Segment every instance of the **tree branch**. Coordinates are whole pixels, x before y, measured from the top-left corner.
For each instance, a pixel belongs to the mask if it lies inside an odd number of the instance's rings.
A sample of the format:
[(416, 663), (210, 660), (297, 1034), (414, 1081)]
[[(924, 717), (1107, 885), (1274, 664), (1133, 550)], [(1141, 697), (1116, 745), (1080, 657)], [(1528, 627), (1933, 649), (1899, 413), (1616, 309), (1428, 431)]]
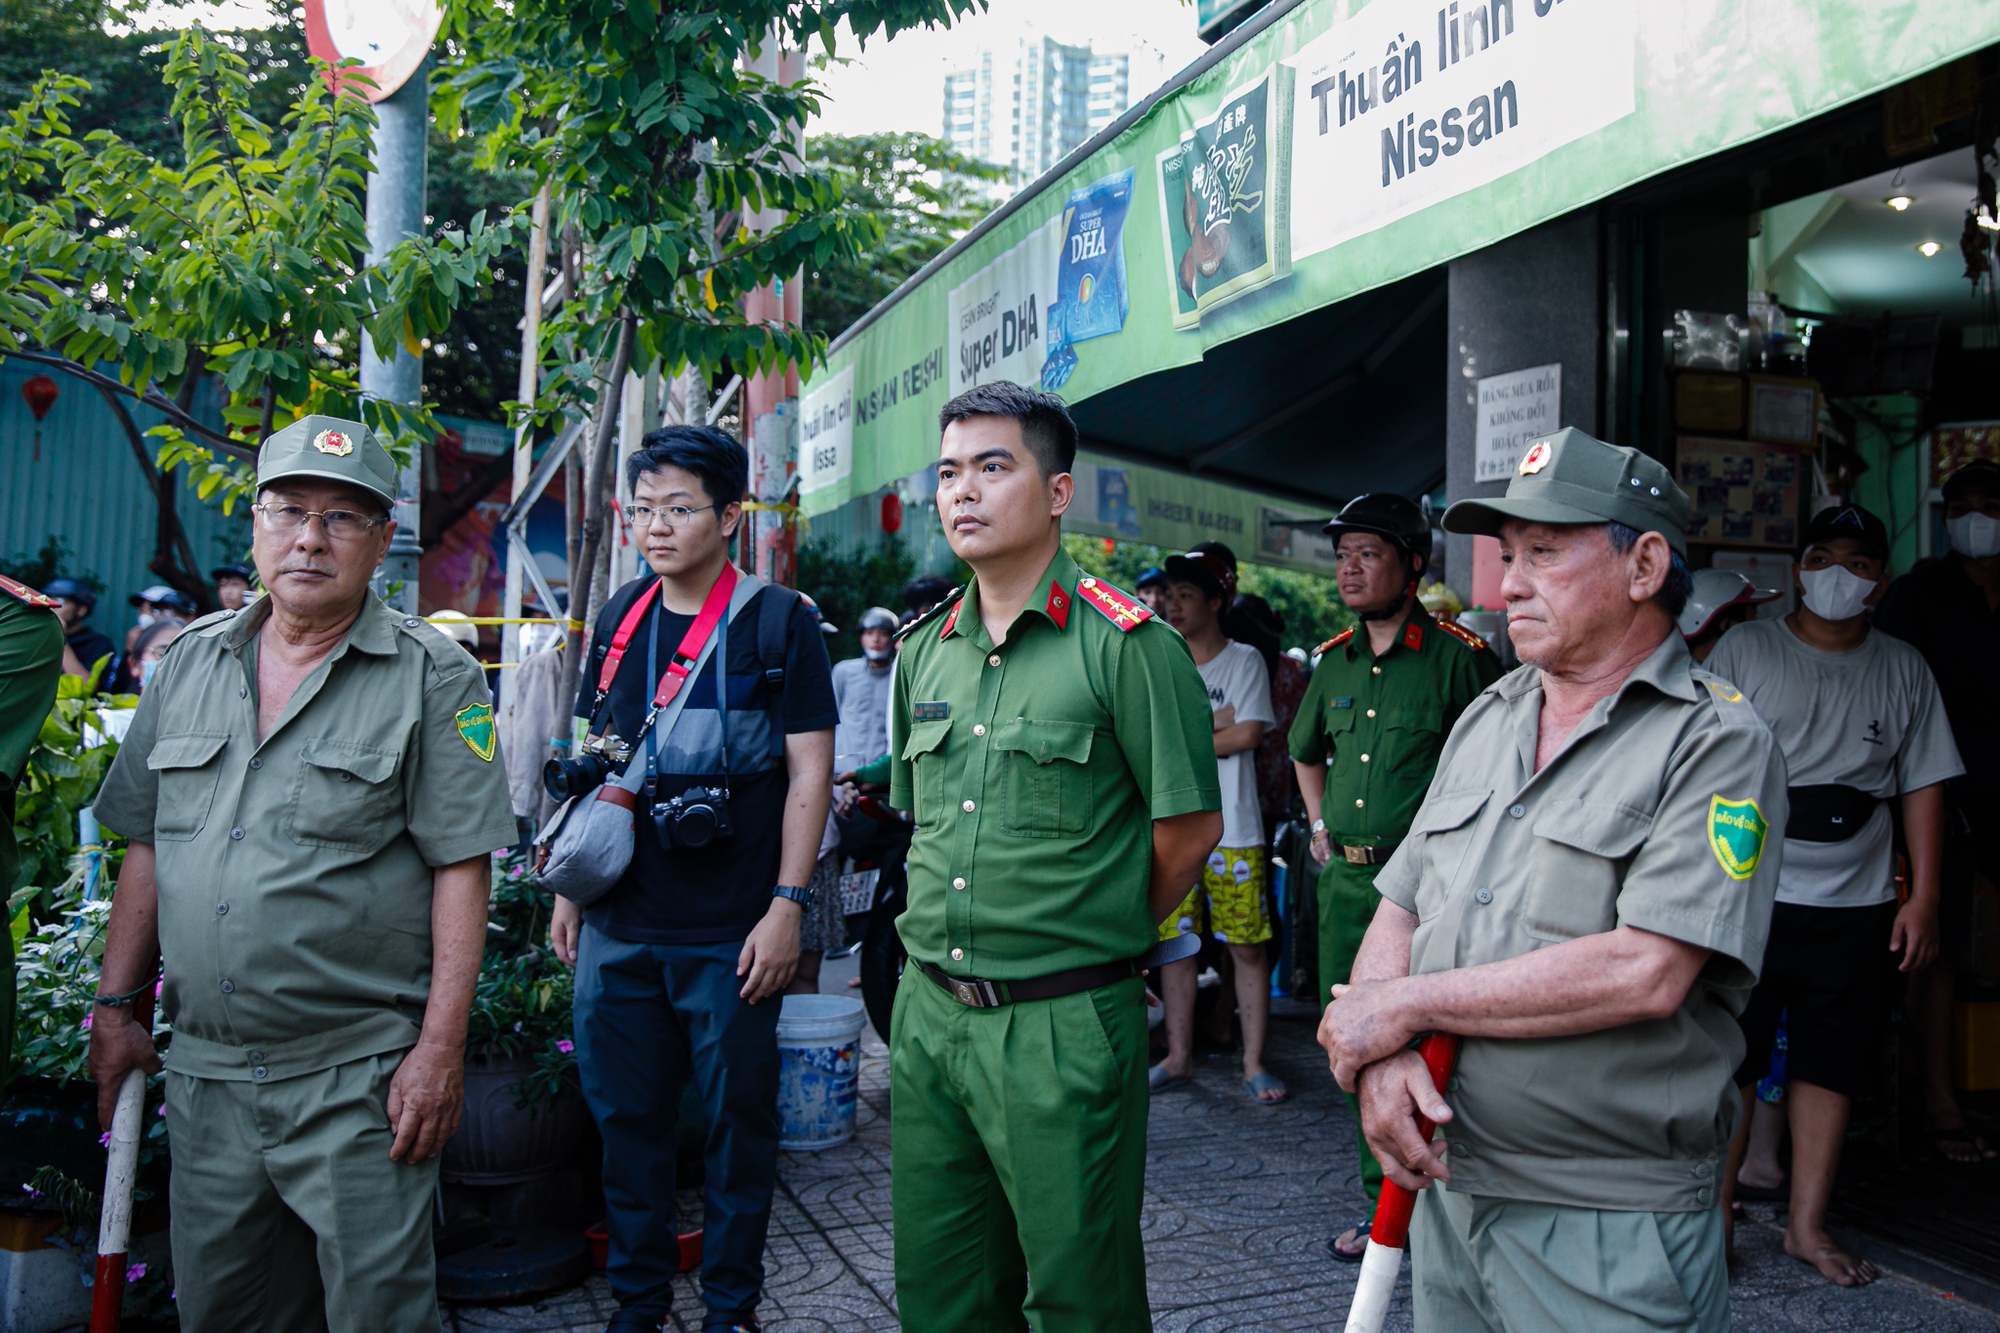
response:
[(558, 698), (576, 697), (585, 636), (589, 629), (582, 622), (590, 604), (597, 556), (605, 526), (604, 482), (620, 420), (622, 393), (632, 354), (637, 318), (629, 309), (621, 312), (619, 333), (608, 372), (605, 392), (600, 396), (597, 429), (582, 486), (581, 532), (576, 560), (570, 571), (569, 629)]
[(212, 429), (192, 416), (175, 401), (151, 386), (142, 394), (116, 379), (70, 359), (51, 354), (25, 351), (8, 351), (5, 356), (57, 369), (92, 384), (101, 390), (124, 395), (160, 412), (174, 424), (203, 443), (240, 460), (254, 462), (258, 451)]
[(98, 383), (96, 387), (118, 420), (154, 496), (157, 510), (156, 551), (148, 567), (171, 586), (191, 597), (200, 613), (205, 614), (215, 609), (212, 593), (201, 576), (184, 525), (179, 521), (172, 475), (161, 473), (148, 453), (143, 436), (132, 416), (110, 387)]

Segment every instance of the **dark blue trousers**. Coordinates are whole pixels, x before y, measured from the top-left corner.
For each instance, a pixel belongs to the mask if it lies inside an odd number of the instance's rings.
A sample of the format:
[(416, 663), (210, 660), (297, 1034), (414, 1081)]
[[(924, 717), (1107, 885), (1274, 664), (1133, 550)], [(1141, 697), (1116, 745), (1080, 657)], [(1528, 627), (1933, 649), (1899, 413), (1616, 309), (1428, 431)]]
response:
[(707, 1305), (704, 1329), (725, 1329), (754, 1315), (763, 1280), (763, 1255), (775, 1182), (780, 1124), (776, 1106), (780, 1062), (775, 1039), (782, 998), (774, 995), (752, 1006), (738, 996), (743, 980), (735, 975), (741, 943), (673, 946), (624, 943), (586, 924), (582, 928), (575, 987), (574, 1030), (583, 1091), (602, 1134), (609, 1237), (608, 1278), (622, 1310), (666, 1316), (678, 1262), (675, 1207), (676, 1127), (685, 1085), (691, 1073), (707, 1114), (703, 1287)]

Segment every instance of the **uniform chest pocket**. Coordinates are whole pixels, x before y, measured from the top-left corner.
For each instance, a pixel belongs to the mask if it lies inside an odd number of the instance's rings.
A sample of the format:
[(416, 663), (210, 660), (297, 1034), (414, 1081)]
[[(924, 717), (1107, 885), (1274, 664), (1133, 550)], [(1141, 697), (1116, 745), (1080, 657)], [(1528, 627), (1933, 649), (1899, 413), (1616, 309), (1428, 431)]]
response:
[(154, 836), (159, 841), (192, 841), (203, 829), (217, 790), (221, 768), (219, 754), (229, 740), (228, 733), (184, 733), (158, 738), (147, 758), (147, 767), (158, 774)]
[(1545, 804), (1536, 823), (1522, 918), (1523, 930), (1534, 939), (1557, 942), (1610, 931), (1617, 925), (1617, 899), (1629, 862), (1652, 828), (1652, 816), (1617, 802), (1574, 799)]
[(307, 740), (302, 747), (298, 784), (289, 815), (287, 833), (299, 844), (373, 853), (404, 826), (399, 752), (321, 737)]
[(1001, 832), (1015, 836), (1052, 837), (1085, 832), (1091, 824), (1091, 805), (1087, 766), (1095, 729), (1088, 723), (1037, 721), (1019, 718), (995, 728), (993, 747), (1006, 766), (1005, 805), (1001, 814)]
[(1487, 791), (1444, 792), (1427, 798), (1414, 820), (1406, 840), (1406, 854), (1418, 857), (1420, 876), (1416, 897), (1419, 921), (1428, 921), (1437, 915), (1461, 869), (1477, 829), (1477, 819), (1491, 794)]
[(934, 827), (942, 817), (945, 798), (943, 769), (946, 756), (942, 747), (952, 725), (950, 718), (913, 723), (900, 757), (912, 765), (915, 797), (914, 820), (919, 827)]

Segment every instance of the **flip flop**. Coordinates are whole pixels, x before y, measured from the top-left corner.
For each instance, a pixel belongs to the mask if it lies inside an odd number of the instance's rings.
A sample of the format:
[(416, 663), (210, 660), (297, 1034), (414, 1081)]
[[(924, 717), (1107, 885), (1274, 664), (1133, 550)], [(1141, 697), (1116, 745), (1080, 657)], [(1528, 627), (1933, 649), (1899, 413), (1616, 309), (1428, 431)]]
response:
[[(1994, 1150), (1968, 1124), (1949, 1129), (1931, 1129), (1927, 1131), (1941, 1160), (1956, 1165), (1971, 1166), (1987, 1164), (1995, 1159)], [(1975, 1155), (1969, 1157), (1956, 1157), (1945, 1151), (1944, 1144), (1958, 1145)]]
[(1164, 1064), (1151, 1066), (1148, 1073), (1149, 1094), (1157, 1094), (1177, 1086), (1193, 1082), (1193, 1075), (1174, 1076), (1166, 1071)]
[[(1259, 1105), (1269, 1107), (1281, 1104), (1288, 1099), (1288, 1091), (1281, 1081), (1266, 1071), (1243, 1081), (1242, 1086), (1251, 1099)], [(1274, 1098), (1267, 1098), (1259, 1094), (1274, 1090), (1280, 1095)]]
[(1360, 1264), (1365, 1255), (1373, 1219), (1359, 1222), (1353, 1229), (1355, 1233), (1355, 1242), (1360, 1248), (1351, 1252), (1341, 1249), (1338, 1244), (1338, 1236), (1329, 1239), (1326, 1243), (1326, 1250), (1333, 1259), (1341, 1263)]
[(1738, 1179), (1734, 1195), (1735, 1200), (1743, 1202), (1782, 1203), (1790, 1202), (1791, 1194), (1791, 1183), (1788, 1177), (1775, 1186), (1759, 1186), (1747, 1184)]

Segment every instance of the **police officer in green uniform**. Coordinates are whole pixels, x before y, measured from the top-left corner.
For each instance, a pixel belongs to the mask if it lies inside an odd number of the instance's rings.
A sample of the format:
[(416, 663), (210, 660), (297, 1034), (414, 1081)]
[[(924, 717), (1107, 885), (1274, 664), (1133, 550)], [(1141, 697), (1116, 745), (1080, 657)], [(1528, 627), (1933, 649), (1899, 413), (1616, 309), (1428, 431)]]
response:
[[(1418, 505), (1394, 493), (1374, 493), (1352, 499), (1324, 529), (1336, 545), (1336, 581), (1343, 601), (1361, 623), (1319, 647), (1320, 658), (1290, 732), (1289, 744), (1306, 810), (1313, 817), (1311, 851), (1321, 867), (1318, 880), (1319, 982), (1323, 1001), (1329, 986), (1347, 981), (1356, 952), (1380, 901), (1373, 881), (1406, 833), (1452, 726), (1475, 697), (1502, 674), (1501, 664), (1482, 639), (1457, 625), (1430, 617), (1414, 595), (1434, 548), (1430, 523)], [(1365, 1220), (1329, 1242), (1329, 1253), (1342, 1262), (1359, 1262), (1366, 1248), (1368, 1225)], [(1358, 1104), (1355, 1119), (1361, 1181), (1371, 1201), (1378, 1193), (1383, 1173), (1360, 1132)]]
[(164, 1101), (174, 1160), (170, 1199), (180, 1322), (191, 1333), (330, 1329), (337, 1333), (435, 1333), (438, 1325), (430, 1212), (439, 1151), (461, 1117), (467, 1017), (484, 946), (490, 853), (516, 838), (487, 688), (475, 659), (426, 621), (391, 610), (368, 590), (394, 532), (395, 464), (364, 424), (312, 415), (272, 435), (260, 450), (252, 552), (266, 597), (191, 623), (156, 670), (95, 804), (100, 822), (130, 838), (109, 925), (89, 1056), (105, 1124), (127, 1071), (160, 1068), (151, 1034), (130, 1021), (129, 997), (154, 986), (155, 956), (163, 963), (162, 1011), (173, 1026)]
[[(64, 653), (64, 628), (56, 613), (59, 601), (11, 579), (0, 575), (0, 902), (13, 887), (20, 861), (13, 831), (16, 790), (30, 749), (53, 704)], [(4, 961), (5, 991), (0, 997), (0, 1085), (10, 1065), (14, 1006), (14, 972), (12, 934), (4, 918), (0, 923), (0, 961)]]
[(1060, 399), (1002, 382), (970, 389), (943, 408), (937, 500), (952, 548), (974, 568), (973, 582), (906, 629), (891, 698), (891, 801), (916, 817), (901, 934), (909, 952), (892, 1019), (893, 1191), (896, 1286), (903, 1327), (964, 1333), (1032, 1328), (1038, 1333), (1124, 1333), (1151, 1328), (1140, 1230), (1147, 1109), (1147, 1031), (1138, 964), (1223, 833), (1209, 699), (1186, 643), (1134, 598), (1082, 573), (1060, 548), (1060, 521), (1072, 498), (1076, 430)]

